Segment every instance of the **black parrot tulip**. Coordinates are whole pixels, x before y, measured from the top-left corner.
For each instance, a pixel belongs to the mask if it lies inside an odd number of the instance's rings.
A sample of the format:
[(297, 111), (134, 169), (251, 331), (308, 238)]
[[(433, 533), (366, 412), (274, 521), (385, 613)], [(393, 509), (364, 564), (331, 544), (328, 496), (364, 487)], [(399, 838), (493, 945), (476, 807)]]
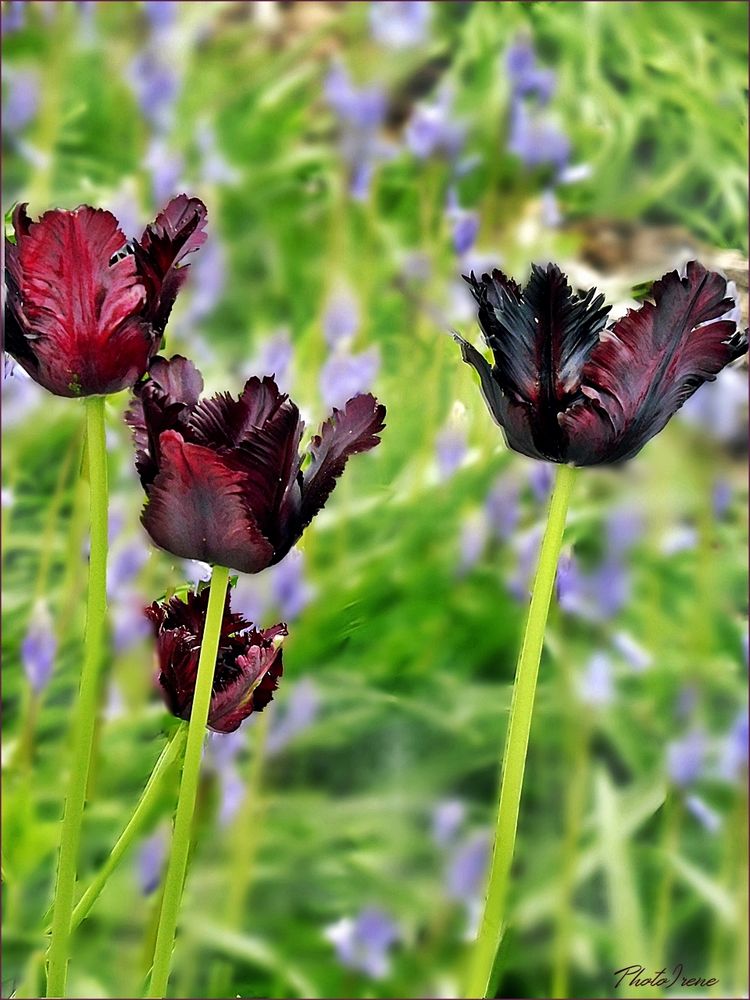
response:
[(35, 223), (27, 216), (25, 204), (17, 206), (12, 215), (16, 241), (5, 240), (6, 267), (5, 350), (43, 387), (57, 395), (70, 397), (109, 394), (135, 385), (160, 347), (167, 319), (190, 266), (183, 261), (205, 242), (206, 208), (200, 200), (182, 195), (174, 198), (145, 230), (140, 240), (128, 242), (113, 214), (84, 205), (72, 211), (55, 210), (47, 212)]
[(522, 454), (546, 461), (584, 466), (618, 462), (634, 457), (699, 386), (747, 351), (747, 331), (741, 332), (727, 316), (734, 305), (725, 278), (692, 260), (683, 278), (674, 270), (654, 283), (650, 300), (607, 327), (609, 308), (595, 288), (582, 295), (573, 294), (564, 274), (552, 263), (545, 269), (535, 265), (524, 290), (498, 269), (477, 279), (473, 273), (466, 279), (478, 304), (478, 321), (495, 360), (492, 367), (472, 345), (457, 335), (463, 357), (479, 374), (482, 392), (492, 416), (503, 429), (509, 446)]
[(309, 445), (309, 462), (303, 471), (299, 447), (304, 427), (297, 407), (270, 377), (249, 379), (238, 399), (225, 392), (200, 401), (203, 379), (193, 363), (177, 355), (169, 360), (157, 356), (150, 368), (150, 378), (136, 387), (136, 397), (126, 417), (133, 430), (136, 449), (136, 466), (148, 498), (141, 520), (155, 544), (178, 556), (220, 565), (252, 574), (282, 560), (317, 513), (323, 508), (350, 456), (376, 447), (386, 410), (371, 394), (359, 395), (349, 400), (341, 411), (336, 409)]
[[(239, 614), (231, 612), (230, 593), (228, 589), (222, 622), (208, 718), (208, 727), (219, 733), (233, 732), (252, 712), (259, 712), (271, 701), (283, 671), (281, 647), (274, 639), (287, 635), (286, 625), (282, 624), (258, 631)], [(155, 602), (144, 610), (152, 624), (157, 642), (158, 682), (167, 707), (178, 718), (189, 720), (194, 696), (200, 651), (208, 604), (209, 587), (197, 594), (189, 592), (185, 601), (176, 596), (163, 603)]]

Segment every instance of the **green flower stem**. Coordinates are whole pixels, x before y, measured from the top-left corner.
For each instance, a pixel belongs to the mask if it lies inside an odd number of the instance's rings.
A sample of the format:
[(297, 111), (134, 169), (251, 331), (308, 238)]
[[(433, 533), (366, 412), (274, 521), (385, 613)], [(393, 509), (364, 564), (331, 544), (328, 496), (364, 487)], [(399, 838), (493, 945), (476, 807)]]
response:
[(486, 900), (477, 938), (472, 951), (466, 989), (462, 995), (466, 998), (485, 998), (487, 994), (502, 934), (506, 895), (515, 844), (520, 802), (538, 672), (546, 624), (562, 541), (568, 504), (574, 477), (574, 468), (562, 464), (558, 470), (550, 507), (547, 526), (541, 547), (524, 637), (516, 671), (503, 761), (496, 827)]
[(175, 818), (171, 852), (165, 881), (163, 898), (148, 997), (165, 997), (169, 976), (178, 918), (183, 891), (190, 843), (191, 828), (195, 807), (203, 745), (211, 699), (212, 687), (229, 575), (228, 569), (216, 565), (213, 571), (186, 746), (181, 783)]
[(92, 396), (85, 399), (90, 500), (90, 544), (89, 577), (84, 655), (77, 702), (72, 725), (72, 748), (68, 790), (64, 808), (48, 961), (47, 997), (64, 997), (65, 991), (78, 853), (88, 778), (99, 689), (99, 676), (102, 659), (106, 605), (107, 531), (108, 501), (105, 429), (105, 396)]
[(86, 917), (96, 901), (110, 876), (133, 841), (139, 834), (161, 790), (162, 782), (174, 764), (183, 754), (187, 738), (188, 728), (187, 724), (182, 724), (164, 748), (155, 765), (131, 818), (112, 849), (109, 857), (79, 901), (73, 912), (71, 929), (75, 929)]

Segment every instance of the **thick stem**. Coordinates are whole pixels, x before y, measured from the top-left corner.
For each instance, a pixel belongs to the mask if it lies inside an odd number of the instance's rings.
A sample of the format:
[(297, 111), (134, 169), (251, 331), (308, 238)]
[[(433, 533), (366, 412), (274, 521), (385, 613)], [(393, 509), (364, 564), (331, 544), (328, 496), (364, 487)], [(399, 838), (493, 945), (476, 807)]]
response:
[(72, 929), (76, 928), (85, 918), (98, 898), (108, 879), (133, 841), (140, 832), (152, 806), (160, 794), (162, 780), (183, 752), (186, 744), (188, 727), (183, 723), (164, 748), (152, 772), (131, 818), (112, 849), (109, 857), (79, 901), (72, 914)]
[(105, 429), (105, 396), (92, 396), (85, 399), (90, 500), (90, 543), (89, 576), (85, 645), (78, 698), (73, 719), (69, 782), (63, 817), (48, 962), (47, 997), (63, 997), (65, 993), (77, 862), (99, 691), (99, 676), (102, 659), (106, 604), (107, 531), (108, 498)]
[(229, 573), (227, 568), (216, 566), (213, 570), (207, 611), (188, 732), (179, 797), (176, 811), (170, 859), (165, 880), (163, 898), (148, 997), (165, 997), (169, 976), (178, 918), (184, 886), (203, 746), (209, 710)]
[(492, 857), (486, 899), (477, 937), (471, 954), (469, 974), (463, 996), (467, 998), (486, 998), (502, 933), (507, 886), (514, 852), (520, 802), (539, 665), (542, 651), (545, 629), (561, 546), (567, 510), (574, 474), (572, 466), (560, 465), (550, 506), (547, 526), (541, 547), (524, 636), (516, 672), (502, 767), (500, 792)]

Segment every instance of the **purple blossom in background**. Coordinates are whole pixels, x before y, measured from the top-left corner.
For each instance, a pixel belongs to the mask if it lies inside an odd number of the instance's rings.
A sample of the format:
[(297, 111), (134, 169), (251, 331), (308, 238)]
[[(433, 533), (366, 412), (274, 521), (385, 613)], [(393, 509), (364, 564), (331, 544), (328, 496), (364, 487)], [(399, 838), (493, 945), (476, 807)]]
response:
[(233, 765), (223, 769), (218, 776), (220, 792), (220, 797), (218, 813), (218, 824), (223, 827), (228, 826), (237, 814), (242, 804), (246, 790), (245, 784), (238, 770)]
[(150, 836), (143, 841), (137, 855), (138, 884), (143, 896), (150, 896), (159, 886), (167, 854), (167, 839), (164, 828), (159, 828)]
[(116, 547), (109, 560), (107, 570), (107, 594), (111, 601), (120, 589), (133, 581), (150, 557), (150, 550), (147, 546), (144, 539), (138, 536)]
[(143, 230), (143, 219), (138, 207), (138, 194), (132, 179), (128, 179), (108, 198), (102, 199), (101, 205), (116, 217), (123, 232), (128, 240), (139, 238)]
[(512, 87), (514, 98), (535, 97), (541, 105), (547, 104), (553, 95), (557, 78), (552, 70), (540, 68), (537, 63), (536, 53), (530, 40), (522, 37), (518, 39), (508, 47), (505, 56), (505, 68)]
[(220, 149), (215, 130), (210, 123), (203, 121), (198, 124), (196, 131), (196, 140), (201, 157), (201, 171), (203, 180), (209, 184), (224, 185), (236, 184), (240, 179), (240, 173), (228, 163)]
[(135, 592), (119, 590), (115, 595), (110, 608), (110, 617), (112, 624), (112, 645), (115, 653), (119, 654), (124, 652), (141, 642), (151, 635), (151, 627), (143, 612), (145, 601), (143, 597)]
[(465, 144), (466, 128), (462, 123), (454, 119), (452, 110), (453, 94), (449, 87), (443, 86), (438, 93), (436, 100), (431, 103), (418, 103), (405, 129), (405, 138), (408, 149), (419, 159), (426, 159), (434, 155), (441, 155), (453, 161), (459, 157)]
[(178, 4), (172, 0), (145, 0), (144, 5), (145, 12), (152, 28), (156, 31), (163, 31), (173, 26), (177, 18), (178, 12)]
[(210, 733), (206, 746), (205, 755), (207, 768), (217, 777), (219, 788), (218, 822), (223, 827), (227, 826), (237, 813), (245, 794), (245, 786), (235, 762), (246, 745), (247, 730), (239, 729), (230, 733)]
[(684, 721), (690, 718), (694, 713), (698, 703), (699, 697), (699, 692), (695, 684), (683, 684), (679, 690), (675, 705), (675, 712), (678, 719)]
[(259, 623), (265, 616), (269, 601), (268, 584), (266, 579), (240, 573), (236, 587), (232, 590), (232, 607), (234, 612), (242, 615), (250, 622)]
[(552, 166), (558, 171), (562, 170), (568, 161), (571, 149), (570, 141), (553, 120), (546, 116), (542, 117), (532, 115), (524, 104), (514, 104), (511, 109), (510, 128), (508, 142), (508, 150), (518, 157), (526, 167), (531, 168), (546, 166)]
[(660, 543), (660, 551), (667, 556), (674, 556), (686, 551), (690, 551), (696, 548), (698, 540), (698, 534), (696, 529), (692, 525), (684, 524), (678, 524), (668, 529), (664, 534)]
[[(181, 565), (186, 581), (191, 585), (194, 590), (198, 590), (198, 584), (207, 582), (211, 579), (212, 571), (210, 564), (197, 560), (182, 560)], [(238, 582), (242, 581), (245, 577), (241, 575)], [(233, 599), (233, 608), (234, 606), (234, 597)]]
[(2, 388), (2, 421), (5, 429), (18, 425), (40, 404), (44, 390), (19, 366), (15, 365), (8, 355), (4, 355), (4, 372)]
[[(151, 175), (153, 197), (156, 204), (166, 203), (174, 196), (180, 192), (184, 167), (182, 159), (178, 154), (171, 150), (165, 141), (159, 138), (154, 138), (150, 141), (144, 162)], [(196, 260), (196, 265), (206, 248), (206, 246)]]
[[(506, 583), (509, 592), (518, 602), (525, 603), (529, 600), (532, 578), (537, 561), (538, 552), (541, 542), (541, 529), (537, 527), (520, 535), (516, 534), (512, 542), (516, 557), (516, 567)], [(565, 557), (560, 560), (561, 566), (558, 567), (557, 585), (558, 595), (560, 591), (560, 570)]]
[(722, 825), (722, 817), (713, 809), (700, 797), (694, 794), (690, 794), (685, 797), (685, 805), (688, 810), (701, 824), (709, 833), (717, 833)]
[(512, 537), (520, 521), (520, 490), (518, 484), (511, 474), (505, 474), (496, 478), (489, 491), (485, 503), (485, 507), (488, 523), (495, 537), (501, 540), (506, 540)]
[(554, 481), (554, 471), (551, 463), (533, 462), (529, 468), (528, 477), (534, 499), (539, 503), (546, 503), (550, 495)]
[(28, 69), (11, 70), (3, 68), (3, 128), (9, 136), (23, 130), (36, 116), (39, 105), (39, 80), (38, 75), (34, 70)]
[(748, 763), (748, 744), (749, 740), (748, 713), (747, 706), (739, 713), (723, 741), (719, 756), (718, 773), (720, 777), (729, 782), (736, 782), (741, 780)]
[(422, 44), (427, 41), (432, 12), (430, 3), (425, 0), (389, 0), (381, 2), (370, 3), (369, 18), (373, 39), (381, 45), (396, 50), (405, 49)]
[(445, 877), (446, 892), (451, 899), (468, 904), (473, 902), (482, 890), (484, 885), (484, 878), (489, 859), (490, 839), (488, 831), (476, 831), (465, 838), (457, 845), (450, 858)]
[(330, 297), (326, 306), (323, 319), (323, 329), (326, 342), (330, 348), (334, 348), (343, 342), (349, 342), (358, 331), (360, 323), (360, 316), (358, 302), (352, 293), (346, 290), (339, 290)]
[(693, 729), (680, 739), (670, 742), (667, 747), (667, 770), (670, 780), (677, 786), (683, 788), (691, 784), (699, 778), (703, 769), (706, 751), (706, 743), (704, 734), (698, 729)]
[(612, 557), (622, 558), (635, 546), (642, 536), (643, 532), (643, 521), (641, 515), (632, 508), (624, 507), (615, 509), (608, 517), (605, 526), (607, 546), (607, 554)]
[(29, 627), (21, 645), (21, 659), (27, 679), (34, 693), (38, 695), (45, 689), (51, 677), (57, 649), (57, 645), (52, 618), (45, 603), (39, 602), (34, 609)]
[(459, 575), (464, 575), (480, 560), (486, 547), (488, 531), (484, 511), (475, 511), (466, 518), (461, 527), (458, 546), (459, 550), (459, 558), (458, 569)]
[(373, 907), (365, 908), (355, 919), (347, 917), (328, 927), (324, 932), (326, 939), (334, 945), (338, 961), (345, 967), (361, 972), (373, 979), (384, 979), (390, 972), (390, 952), (401, 936), (400, 928), (383, 910)]
[(289, 392), (291, 385), (291, 369), (294, 353), (294, 349), (288, 330), (281, 329), (263, 341), (250, 369), (260, 375), (273, 375), (279, 388), (283, 392)]
[(355, 200), (364, 201), (368, 194), (376, 162), (390, 157), (394, 150), (379, 136), (387, 110), (387, 99), (384, 91), (379, 86), (355, 87), (346, 69), (340, 64), (334, 64), (325, 80), (324, 91), (326, 99), (339, 118), (340, 128), (340, 151), (349, 168), (350, 180), (350, 193)]
[(446, 217), (451, 225), (454, 250), (460, 256), (468, 252), (474, 244), (480, 227), (480, 220), (477, 212), (465, 210), (460, 206), (455, 188), (449, 188), (446, 209)]
[(166, 59), (163, 52), (152, 47), (148, 47), (136, 55), (128, 67), (126, 79), (133, 92), (141, 112), (145, 119), (157, 133), (163, 134), (169, 131), (173, 124), (175, 105), (181, 89), (181, 81), (176, 71), (176, 63), (172, 60)]
[(589, 660), (584, 670), (577, 678), (577, 690), (579, 699), (586, 705), (595, 708), (601, 708), (610, 705), (614, 699), (615, 694), (612, 662), (604, 652), (597, 652)]
[(678, 412), (681, 419), (720, 443), (728, 444), (736, 440), (747, 441), (748, 385), (746, 375), (738, 368), (726, 368), (715, 381), (706, 382), (690, 397)]
[(732, 501), (732, 486), (725, 478), (720, 478), (715, 481), (712, 492), (712, 506), (714, 515), (718, 521), (723, 519), (729, 511)]
[(0, 21), (3, 35), (14, 33), (20, 30), (25, 26), (26, 14), (26, 0), (10, 0), (5, 4)]
[(563, 223), (563, 217), (556, 194), (552, 188), (546, 188), (543, 192), (541, 198), (541, 218), (544, 225), (550, 228), (557, 228)]
[(624, 631), (619, 631), (614, 634), (612, 641), (614, 647), (636, 673), (640, 673), (647, 669), (653, 662), (652, 654), (635, 640), (633, 636)]
[(446, 848), (454, 841), (465, 819), (466, 809), (464, 803), (456, 799), (448, 799), (438, 803), (433, 811), (432, 820), (432, 835), (435, 842), (440, 848)]
[(299, 549), (294, 549), (287, 554), (282, 561), (272, 568), (270, 575), (271, 593), (283, 619), (288, 622), (297, 619), (315, 596), (315, 591), (305, 578), (304, 556)]
[(350, 397), (369, 391), (378, 373), (380, 365), (380, 355), (376, 346), (358, 354), (350, 354), (344, 351), (334, 353), (323, 366), (320, 376), (320, 389), (323, 400), (327, 407), (342, 407)]
[(222, 242), (214, 232), (206, 241), (194, 262), (190, 264), (190, 280), (189, 285), (191, 293), (188, 308), (189, 323), (199, 323), (212, 312), (220, 301), (224, 290), (227, 269), (226, 256)]
[(303, 678), (293, 686), (291, 692), (272, 717), (265, 750), (271, 756), (279, 753), (299, 735), (312, 725), (319, 712), (320, 704), (320, 696), (314, 682), (308, 678)]
[(436, 435), (435, 448), (439, 480), (446, 483), (462, 465), (468, 452), (468, 445), (466, 431), (462, 421), (455, 419), (450, 419), (446, 425)]

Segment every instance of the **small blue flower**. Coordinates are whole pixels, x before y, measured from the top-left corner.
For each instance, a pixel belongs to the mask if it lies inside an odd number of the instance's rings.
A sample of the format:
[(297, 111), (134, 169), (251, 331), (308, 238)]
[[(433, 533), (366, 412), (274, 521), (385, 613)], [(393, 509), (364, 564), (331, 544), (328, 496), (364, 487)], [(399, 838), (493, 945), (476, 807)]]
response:
[(510, 474), (505, 474), (496, 478), (492, 485), (485, 501), (488, 524), (497, 539), (506, 540), (512, 537), (520, 521), (520, 488), (514, 477)]
[(279, 753), (299, 735), (312, 725), (318, 714), (321, 701), (319, 692), (314, 682), (308, 678), (303, 678), (293, 686), (290, 694), (273, 715), (266, 745), (267, 753), (272, 756)]
[(3, 126), (9, 136), (21, 132), (36, 116), (39, 105), (39, 95), (40, 91), (38, 74), (32, 69), (12, 70), (3, 68)]
[(166, 859), (167, 849), (167, 840), (164, 828), (160, 828), (142, 842), (137, 859), (138, 876), (140, 891), (145, 896), (152, 894), (159, 886)]
[(438, 803), (433, 811), (432, 820), (432, 835), (435, 842), (439, 847), (446, 848), (454, 841), (465, 819), (466, 809), (464, 803), (456, 799), (447, 799)]
[(54, 631), (53, 621), (45, 602), (39, 602), (35, 607), (30, 625), (21, 645), (21, 657), (24, 670), (30, 685), (35, 694), (40, 694), (48, 684), (52, 673), (57, 649), (57, 641)]
[(405, 129), (406, 144), (413, 154), (420, 159), (426, 159), (434, 155), (441, 155), (454, 162), (464, 149), (467, 128), (453, 117), (452, 106), (453, 96), (450, 88), (442, 87), (436, 99), (432, 104), (424, 102), (417, 105)]
[(376, 346), (358, 354), (351, 354), (345, 351), (334, 353), (322, 368), (320, 376), (320, 389), (323, 400), (328, 407), (342, 407), (349, 398), (366, 392), (371, 388), (380, 368), (380, 355)]
[(430, 3), (425, 0), (391, 0), (379, 2), (370, 3), (370, 25), (374, 40), (385, 47), (398, 50), (414, 47), (427, 41), (432, 12)]
[(343, 342), (347, 342), (353, 338), (359, 329), (360, 321), (359, 305), (356, 298), (350, 291), (342, 289), (334, 293), (328, 300), (323, 319), (323, 327), (326, 344), (333, 349)]
[(487, 831), (475, 831), (461, 840), (452, 853), (446, 872), (445, 880), (446, 892), (451, 899), (471, 906), (482, 891), (489, 858), (490, 846), (490, 838)]
[(668, 744), (667, 749), (667, 770), (670, 780), (677, 786), (683, 788), (688, 786), (699, 778), (703, 770), (706, 752), (706, 744), (705, 737), (702, 731), (698, 729), (692, 729), (683, 737)]
[(390, 973), (390, 952), (401, 936), (400, 928), (383, 910), (373, 907), (365, 908), (356, 918), (346, 917), (325, 929), (325, 936), (334, 946), (338, 961), (346, 967), (363, 973), (370, 978), (377, 980), (385, 978)]
[(577, 682), (578, 697), (584, 704), (594, 708), (602, 708), (611, 704), (615, 696), (613, 672), (613, 667), (610, 659), (604, 652), (597, 652), (590, 658), (584, 671), (579, 676)]
[(294, 549), (287, 554), (282, 561), (272, 568), (270, 573), (271, 591), (275, 603), (282, 618), (287, 621), (292, 621), (299, 617), (314, 597), (315, 592), (311, 585), (306, 581), (303, 553), (298, 549)]

